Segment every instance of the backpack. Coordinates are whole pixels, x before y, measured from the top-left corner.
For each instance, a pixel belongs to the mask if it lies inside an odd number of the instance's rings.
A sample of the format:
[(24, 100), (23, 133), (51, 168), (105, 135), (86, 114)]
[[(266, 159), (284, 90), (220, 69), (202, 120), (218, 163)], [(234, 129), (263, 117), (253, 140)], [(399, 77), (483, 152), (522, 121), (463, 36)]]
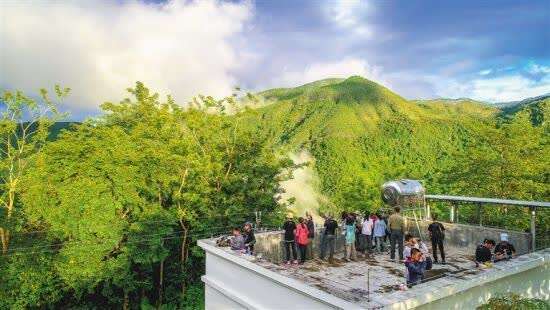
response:
[(307, 245), (309, 242), (308, 236), (309, 232), (306, 225), (302, 224), (300, 224), (296, 230), (296, 240), (298, 244), (303, 245)]

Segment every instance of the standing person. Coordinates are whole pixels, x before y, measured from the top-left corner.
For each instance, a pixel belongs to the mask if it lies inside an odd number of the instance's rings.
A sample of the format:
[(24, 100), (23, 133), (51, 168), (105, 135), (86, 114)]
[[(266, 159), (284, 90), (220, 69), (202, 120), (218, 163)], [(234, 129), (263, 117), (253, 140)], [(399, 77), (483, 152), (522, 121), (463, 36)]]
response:
[(380, 219), (374, 224), (374, 228), (373, 235), (375, 239), (375, 243), (377, 251), (381, 253), (382, 252), (384, 251), (384, 245), (383, 245), (386, 233), (387, 226), (385, 221), (381, 216)]
[(256, 241), (253, 229), (251, 223), (247, 222), (244, 226), (244, 243), (247, 254), (253, 255), (254, 251), (254, 246)]
[(372, 249), (372, 234), (374, 226), (374, 222), (372, 218), (373, 217), (365, 216), (365, 219), (362, 225), (361, 237), (363, 240), (362, 244), (363, 246), (363, 253), (365, 253), (365, 249), (369, 255)]
[(371, 235), (371, 242), (369, 243), (372, 250), (372, 247), (374, 243), (374, 227), (379, 219), (379, 217), (373, 212), (371, 212), (370, 217), (371, 221), (372, 219), (373, 226), (372, 224)]
[(355, 229), (356, 251), (360, 252), (364, 254), (365, 253), (366, 245), (366, 239), (364, 235), (362, 233), (363, 221), (363, 217), (359, 216), (355, 218)]
[(313, 242), (315, 235), (315, 226), (311, 213), (307, 212), (306, 213), (306, 223), (308, 230), (308, 238), (310, 242), (309, 243), (307, 249), (307, 256), (311, 258), (312, 260), (314, 257), (313, 248), (314, 242)]
[(286, 263), (288, 266), (291, 262), (291, 253), (294, 264), (298, 264), (297, 257), (295, 241), (295, 235), (296, 225), (294, 221), (293, 222), (293, 217), (292, 213), (287, 214), (287, 219), (283, 226), (284, 232), (284, 240), (286, 255)]
[(320, 215), (323, 220), (323, 229), (320, 230), (319, 235), (319, 258), (323, 260), (323, 256), (320, 255), (326, 253), (326, 247), (327, 245), (325, 237), (326, 230), (325, 225), (327, 223), (328, 217), (326, 214), (321, 213)]
[(320, 259), (324, 259), (325, 257), (327, 246), (329, 249), (329, 263), (332, 263), (335, 250), (335, 245), (336, 231), (338, 224), (329, 214), (325, 221), (324, 225), (325, 229), (323, 235), (324, 246), (323, 244), (321, 247)]
[(300, 255), (300, 264), (303, 264), (306, 260), (306, 252), (307, 246), (309, 242), (309, 237), (308, 239), (309, 231), (306, 222), (301, 216), (298, 220), (299, 223), (295, 231), (296, 239)]
[(346, 248), (345, 259), (347, 261), (351, 260), (355, 261), (356, 259), (355, 236), (355, 227), (356, 227), (354, 218), (352, 215), (348, 215), (348, 216), (345, 222), (345, 250)]
[(394, 210), (395, 212), (389, 217), (390, 239), (390, 257), (393, 261), (395, 259), (395, 255), (396, 245), (398, 246), (399, 259), (403, 261), (403, 234), (405, 230), (404, 221), (403, 217), (400, 214), (400, 208), (395, 206)]
[(420, 250), (414, 247), (411, 251), (411, 255), (405, 263), (407, 270), (407, 285), (411, 286), (419, 283), (423, 280), (426, 269), (426, 264), (427, 266), (426, 260), (424, 256)]
[(440, 252), (442, 264), (446, 264), (445, 257), (444, 246), (443, 244), (445, 236), (445, 228), (441, 223), (437, 221), (437, 215), (433, 213), (432, 219), (433, 217), (433, 221), (428, 227), (428, 232), (431, 240), (432, 248), (434, 263), (438, 263), (438, 258), (437, 251), (438, 247)]
[(385, 214), (384, 213), (383, 220), (385, 222), (386, 228), (386, 233), (384, 237), (384, 243), (386, 243), (388, 238), (389, 238), (390, 234), (389, 225), (388, 216)]

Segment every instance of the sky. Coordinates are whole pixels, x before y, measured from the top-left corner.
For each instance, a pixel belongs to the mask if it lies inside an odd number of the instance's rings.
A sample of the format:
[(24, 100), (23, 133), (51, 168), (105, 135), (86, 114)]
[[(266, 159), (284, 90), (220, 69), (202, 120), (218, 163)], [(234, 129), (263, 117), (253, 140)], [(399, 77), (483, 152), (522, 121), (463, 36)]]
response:
[(161, 95), (172, 94), (177, 101), (183, 104), (199, 93), (219, 97), (228, 96), (236, 85), (250, 92), (276, 87), (290, 87), (325, 78), (359, 75), (377, 82), (410, 99), (445, 98), (469, 98), (489, 102), (513, 101), (550, 93), (550, 6), (548, 1), (430, 1), (384, 1), (326, 0), (304, 1), (268, 0), (228, 1), (161, 1), (113, 0), (91, 1), (25, 1), (5, 0), (0, 2), (0, 89), (21, 90), (35, 95), (40, 88), (51, 88), (56, 84), (72, 88), (71, 94), (62, 107), (76, 120), (99, 113), (99, 105), (106, 101), (117, 102), (127, 96), (126, 89), (139, 80)]

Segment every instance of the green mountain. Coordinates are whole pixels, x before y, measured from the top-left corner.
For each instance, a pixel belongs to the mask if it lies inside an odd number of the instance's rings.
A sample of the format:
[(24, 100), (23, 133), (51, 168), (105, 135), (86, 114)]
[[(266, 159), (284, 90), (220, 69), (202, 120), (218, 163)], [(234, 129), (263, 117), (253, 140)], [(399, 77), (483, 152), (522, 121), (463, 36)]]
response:
[(328, 204), (335, 207), (321, 204), (321, 209), (342, 210), (363, 210), (381, 206), (379, 187), (385, 180), (401, 178), (423, 179), (430, 193), (447, 192), (448, 185), (440, 179), (456, 154), (464, 152), (465, 148), (474, 143), (480, 128), (489, 128), (499, 109), (469, 100), (462, 100), (449, 104), (440, 100), (424, 101), (409, 101), (381, 85), (358, 76), (354, 76), (347, 79), (331, 79), (318, 81), (295, 88), (282, 88), (265, 91), (258, 94), (273, 103), (246, 115), (249, 123), (255, 124), (269, 131), (273, 144), (284, 151), (295, 152), (304, 149), (308, 150), (314, 158), (314, 168), (320, 179), (319, 186), (322, 193), (328, 197)]
[(545, 95), (539, 96), (525, 99), (520, 101), (509, 102), (497, 104), (501, 111), (500, 116), (505, 119), (510, 119), (520, 112), (525, 111), (529, 114), (531, 121), (534, 125), (539, 125), (543, 123), (545, 119), (543, 115), (548, 114), (548, 110), (550, 105), (550, 93)]

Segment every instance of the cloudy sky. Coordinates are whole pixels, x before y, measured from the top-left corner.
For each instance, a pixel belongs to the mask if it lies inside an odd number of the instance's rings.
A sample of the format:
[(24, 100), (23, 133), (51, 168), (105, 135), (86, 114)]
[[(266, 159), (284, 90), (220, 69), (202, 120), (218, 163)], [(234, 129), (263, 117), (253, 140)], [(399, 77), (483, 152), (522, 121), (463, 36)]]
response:
[(65, 107), (75, 119), (98, 113), (98, 105), (105, 101), (117, 101), (125, 97), (125, 89), (139, 79), (161, 94), (172, 94), (181, 103), (200, 93), (221, 97), (229, 94), (235, 85), (254, 91), (273, 87), (294, 86), (323, 78), (359, 75), (377, 81), (407, 98), (467, 97), (490, 102), (513, 101), (550, 92), (550, 10), (547, 0), (539, 1), (378, 1), (330, 0), (300, 1), (268, 0), (222, 2), (218, 1), (127, 1), (123, 0), (83, 1), (25, 1), (5, 0), (0, 2), (0, 89), (21, 89), (31, 94), (41, 87), (50, 87), (57, 83), (74, 89)]

